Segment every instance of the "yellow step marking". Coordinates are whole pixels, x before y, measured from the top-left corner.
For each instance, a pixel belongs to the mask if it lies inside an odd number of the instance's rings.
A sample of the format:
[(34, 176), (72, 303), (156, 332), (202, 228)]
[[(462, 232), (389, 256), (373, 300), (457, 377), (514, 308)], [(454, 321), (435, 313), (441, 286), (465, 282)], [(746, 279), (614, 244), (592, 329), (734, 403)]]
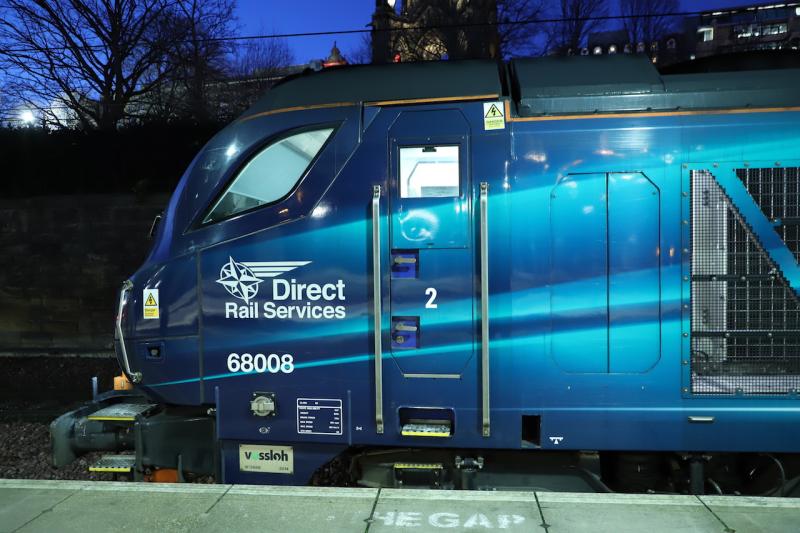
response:
[(404, 436), (434, 437), (450, 437), (450, 432), (434, 432), (422, 431), (404, 430), (400, 433)]
[(126, 473), (132, 471), (132, 467), (89, 467), (89, 472), (108, 473)]
[(438, 470), (444, 468), (442, 463), (422, 464), (424, 463), (394, 463), (394, 469), (421, 469)]

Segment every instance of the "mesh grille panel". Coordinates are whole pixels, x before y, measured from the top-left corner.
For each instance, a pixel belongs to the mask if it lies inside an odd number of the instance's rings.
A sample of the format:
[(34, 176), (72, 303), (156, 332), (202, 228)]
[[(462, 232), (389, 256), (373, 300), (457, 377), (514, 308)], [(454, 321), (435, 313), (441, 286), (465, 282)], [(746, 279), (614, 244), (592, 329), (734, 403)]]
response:
[(744, 168), (736, 170), (736, 174), (742, 181), (750, 194), (766, 216), (775, 223), (775, 230), (781, 237), (798, 261), (800, 261), (800, 169), (796, 167), (773, 167), (769, 168)]
[[(735, 207), (710, 173), (706, 171), (693, 171), (691, 177), (692, 251), (691, 369), (693, 394), (787, 394), (800, 388), (800, 307), (796, 296)], [(780, 197), (796, 211), (800, 200), (795, 192), (795, 196), (785, 195)], [(777, 207), (776, 195), (771, 195), (773, 205)], [(792, 212), (785, 204), (782, 212)]]

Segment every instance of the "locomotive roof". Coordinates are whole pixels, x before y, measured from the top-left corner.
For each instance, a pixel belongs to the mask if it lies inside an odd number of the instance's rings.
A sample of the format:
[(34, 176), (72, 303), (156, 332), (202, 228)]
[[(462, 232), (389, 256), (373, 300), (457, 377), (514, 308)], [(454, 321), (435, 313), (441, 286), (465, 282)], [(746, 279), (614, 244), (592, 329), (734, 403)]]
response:
[(288, 78), (273, 87), (249, 112), (258, 113), (280, 109), (319, 106), (327, 104), (417, 100), (482, 96), (488, 98), (497, 97), (502, 94), (498, 63), (488, 60), (470, 60), (372, 65), (361, 65), (327, 68), (318, 72), (308, 71)]
[(553, 57), (515, 60), (510, 63), (512, 90), (521, 116), (634, 112), (762, 107), (787, 107), (800, 105), (800, 69), (720, 72), (661, 75), (645, 55), (613, 55), (607, 56), (557, 58)]
[(526, 116), (739, 108), (800, 106), (800, 69), (697, 73), (661, 75), (646, 56), (621, 54), (608, 56), (530, 58), (513, 60), (504, 65), (490, 60), (450, 61), (336, 67), (317, 72), (308, 72), (288, 78), (271, 89), (247, 114), (339, 104), (429, 101), (439, 99), (495, 98), (506, 95), (516, 102), (519, 116)]

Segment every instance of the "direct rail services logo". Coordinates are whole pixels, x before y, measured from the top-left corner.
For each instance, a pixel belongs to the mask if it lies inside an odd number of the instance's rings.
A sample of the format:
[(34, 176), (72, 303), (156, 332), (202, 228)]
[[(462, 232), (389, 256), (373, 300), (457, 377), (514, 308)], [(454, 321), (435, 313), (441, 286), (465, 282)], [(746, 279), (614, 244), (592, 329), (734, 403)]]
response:
[[(340, 279), (332, 283), (300, 283), (295, 279), (284, 279), (279, 276), (310, 264), (310, 261), (238, 262), (230, 256), (228, 261), (222, 265), (217, 283), (223, 286), (230, 295), (243, 302), (231, 301), (225, 302), (225, 318), (240, 319), (308, 319), (313, 320), (346, 318), (346, 306), (336, 304), (345, 301), (345, 282)], [(256, 300), (262, 283), (269, 279), (273, 282), (265, 284), (271, 288), (272, 295), (260, 307)]]

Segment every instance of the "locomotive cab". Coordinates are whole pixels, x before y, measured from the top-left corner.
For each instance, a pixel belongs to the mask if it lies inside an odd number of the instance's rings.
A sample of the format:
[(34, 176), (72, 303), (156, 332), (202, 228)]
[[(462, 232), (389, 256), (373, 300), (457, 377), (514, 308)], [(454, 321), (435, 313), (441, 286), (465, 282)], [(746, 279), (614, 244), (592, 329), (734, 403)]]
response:
[[(303, 74), (283, 82), (209, 142), (191, 164), (170, 200), (147, 261), (121, 288), (117, 318), (116, 355), (136, 391), (102, 398), (95, 406), (62, 418), (54, 433), (63, 461), (90, 445), (74, 441), (74, 426), (87, 423), (107, 440), (106, 449), (134, 449), (130, 470), (140, 477), (161, 468), (212, 476), (221, 482), (287, 484), (354, 482), (370, 486), (427, 486), (465, 488), (525, 488), (549, 483), (566, 490), (609, 490), (606, 484), (703, 491), (704, 469), (729, 468), (702, 458), (762, 452), (796, 454), (800, 348), (796, 241), (790, 237), (797, 196), (775, 192), (796, 186), (799, 97), (793, 89), (800, 76), (797, 70), (681, 75), (661, 76), (645, 58), (615, 57), (518, 60), (505, 64), (483, 61), (348, 67)], [(125, 440), (119, 422), (95, 414), (112, 408), (131, 410), (135, 438)], [(684, 488), (668, 474), (670, 460), (678, 465), (694, 485)]]

